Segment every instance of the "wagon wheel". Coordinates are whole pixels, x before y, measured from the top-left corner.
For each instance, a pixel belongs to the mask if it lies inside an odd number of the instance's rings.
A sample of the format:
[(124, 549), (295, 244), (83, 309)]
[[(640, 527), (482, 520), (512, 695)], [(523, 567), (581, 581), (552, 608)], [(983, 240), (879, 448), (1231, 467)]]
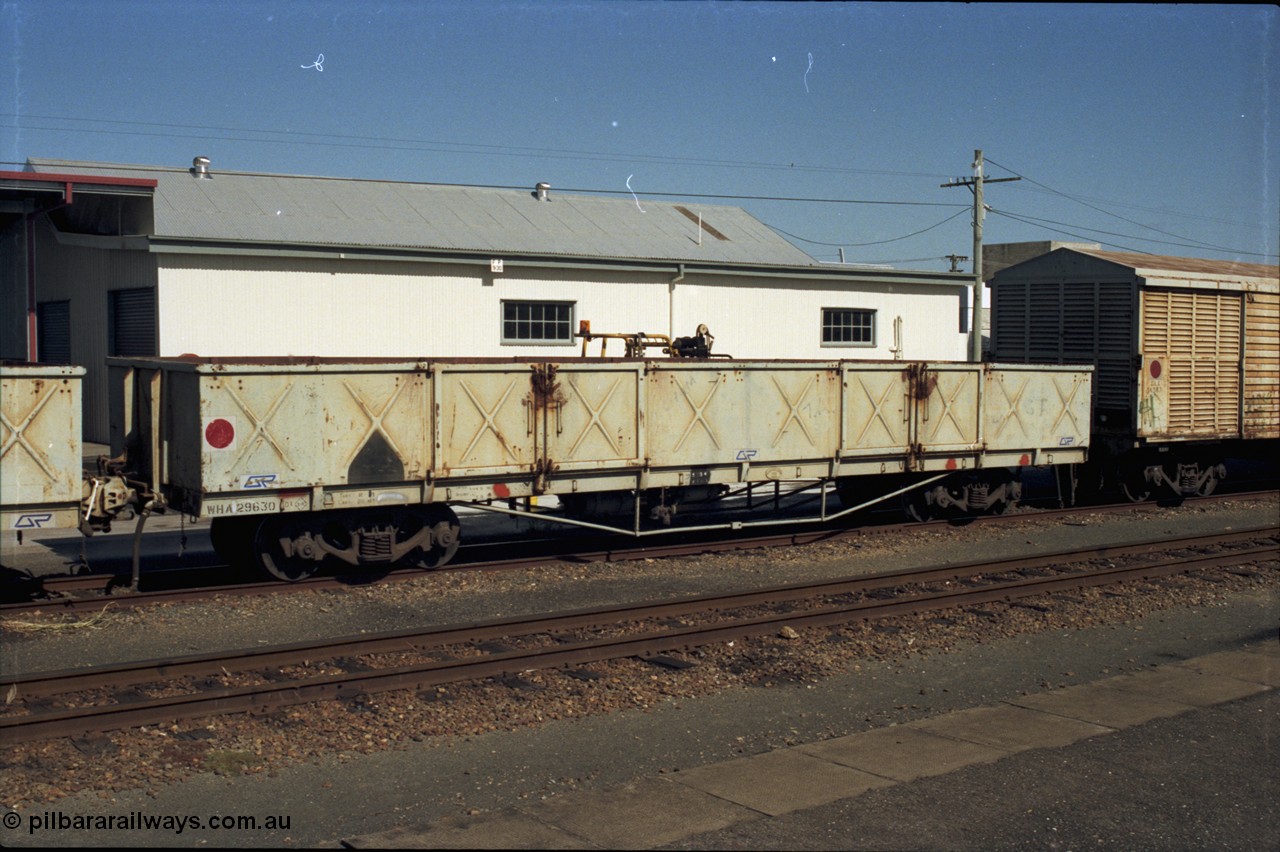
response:
[(271, 575), (285, 582), (297, 582), (313, 575), (320, 567), (320, 561), (310, 557), (307, 546), (299, 547), (301, 535), (306, 531), (301, 523), (284, 517), (267, 517), (259, 526), (253, 541), (258, 563)]
[(1120, 471), (1118, 477), (1121, 490), (1125, 497), (1132, 502), (1144, 502), (1150, 498), (1152, 491), (1151, 485), (1144, 477), (1142, 467), (1130, 467)]
[(445, 504), (431, 504), (424, 508), (424, 523), (433, 527), (433, 546), (426, 552), (425, 567), (438, 568), (449, 562), (456, 553), (461, 540), (460, 522), (453, 510)]
[(927, 502), (924, 495), (923, 491), (914, 491), (903, 494), (901, 499), (903, 512), (910, 518), (919, 522), (933, 521), (938, 515), (938, 507)]

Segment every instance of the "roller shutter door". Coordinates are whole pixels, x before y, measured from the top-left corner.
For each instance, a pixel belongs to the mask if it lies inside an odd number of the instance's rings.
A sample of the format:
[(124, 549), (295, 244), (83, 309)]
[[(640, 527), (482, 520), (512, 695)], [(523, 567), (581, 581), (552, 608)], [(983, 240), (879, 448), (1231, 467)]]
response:
[(40, 363), (51, 364), (71, 364), (70, 341), (70, 301), (55, 301), (37, 304), (37, 358)]
[(109, 296), (109, 354), (116, 356), (131, 357), (156, 355), (155, 291), (150, 288), (110, 291)]

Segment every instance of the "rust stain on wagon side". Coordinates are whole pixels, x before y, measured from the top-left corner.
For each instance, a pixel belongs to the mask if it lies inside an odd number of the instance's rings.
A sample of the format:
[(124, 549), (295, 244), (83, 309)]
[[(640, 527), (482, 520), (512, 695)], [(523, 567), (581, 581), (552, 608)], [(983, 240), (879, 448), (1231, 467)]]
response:
[(913, 364), (902, 371), (901, 376), (909, 388), (914, 399), (918, 401), (924, 401), (930, 398), (936, 389), (938, 382), (937, 374), (929, 370), (927, 363), (921, 362)]

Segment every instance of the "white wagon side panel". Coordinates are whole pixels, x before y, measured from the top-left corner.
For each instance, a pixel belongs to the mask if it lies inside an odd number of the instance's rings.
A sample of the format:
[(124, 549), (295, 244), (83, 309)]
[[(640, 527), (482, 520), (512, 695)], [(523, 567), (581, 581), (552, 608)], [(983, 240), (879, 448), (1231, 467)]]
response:
[(643, 490), (654, 487), (952, 470), (1083, 461), (1089, 440), (1090, 368), (907, 362), (565, 360), (558, 362), (471, 361), (219, 362), (179, 359), (141, 359), (114, 365), (122, 371), (120, 415), (133, 468), (176, 506), (207, 516), (379, 506), (389, 502), (419, 503), (507, 499), (546, 493)]
[(683, 365), (663, 363), (648, 375), (647, 423), (648, 461), (654, 469), (834, 459), (839, 442), (839, 375), (833, 364), (794, 362), (733, 362), (721, 366), (710, 363)]
[(439, 479), (474, 476), (528, 477), (536, 457), (535, 412), (531, 390), (532, 371), (529, 365), (436, 364), (436, 408), (439, 425), (434, 476)]
[(1089, 438), (1093, 372), (1091, 368), (1009, 365), (994, 365), (986, 374), (983, 411), (983, 433), (987, 453), (1017, 453), (1016, 462), (1023, 464), (1042, 464), (1083, 460), (1082, 454)]
[(917, 391), (917, 396), (924, 396), (919, 401), (916, 426), (916, 440), (924, 454), (969, 454), (981, 449), (980, 422), (982, 375), (982, 364), (960, 364), (930, 365), (922, 380), (928, 386)]
[[(429, 381), (423, 373), (307, 372), (199, 376), (200, 447), (198, 467), (185, 458), (174, 458), (175, 481), (180, 470), (183, 484), (192, 484), (186, 477), (197, 471), (199, 486), (207, 492), (343, 485), (421, 480), (428, 468), (431, 443), (427, 416)], [(178, 410), (185, 408), (183, 400), (175, 400)]]
[(82, 492), (82, 431), (81, 384), (85, 371), (79, 367), (44, 365), (2, 365), (0, 369), (0, 528), (21, 530), (58, 526), (74, 526)]
[(841, 456), (860, 457), (894, 454), (905, 455), (909, 449), (911, 438), (911, 389), (910, 372), (905, 364), (870, 364), (844, 363), (841, 368), (844, 398), (843, 431), (841, 438)]
[(560, 472), (616, 469), (641, 466), (643, 457), (642, 391), (644, 364), (637, 362), (628, 362), (622, 366), (558, 364), (552, 398), (545, 412), (548, 456)]

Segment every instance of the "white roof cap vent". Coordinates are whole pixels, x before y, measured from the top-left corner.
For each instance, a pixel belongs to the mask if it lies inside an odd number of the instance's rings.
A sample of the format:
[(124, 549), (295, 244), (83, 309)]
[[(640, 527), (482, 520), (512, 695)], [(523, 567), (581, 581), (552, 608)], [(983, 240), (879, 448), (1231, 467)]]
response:
[(538, 182), (535, 187), (535, 194), (538, 201), (549, 201), (549, 192), (551, 188), (550, 184), (546, 182)]
[(209, 172), (209, 167), (211, 160), (205, 156), (196, 156), (192, 162), (192, 172), (197, 179), (206, 179), (210, 177)]

